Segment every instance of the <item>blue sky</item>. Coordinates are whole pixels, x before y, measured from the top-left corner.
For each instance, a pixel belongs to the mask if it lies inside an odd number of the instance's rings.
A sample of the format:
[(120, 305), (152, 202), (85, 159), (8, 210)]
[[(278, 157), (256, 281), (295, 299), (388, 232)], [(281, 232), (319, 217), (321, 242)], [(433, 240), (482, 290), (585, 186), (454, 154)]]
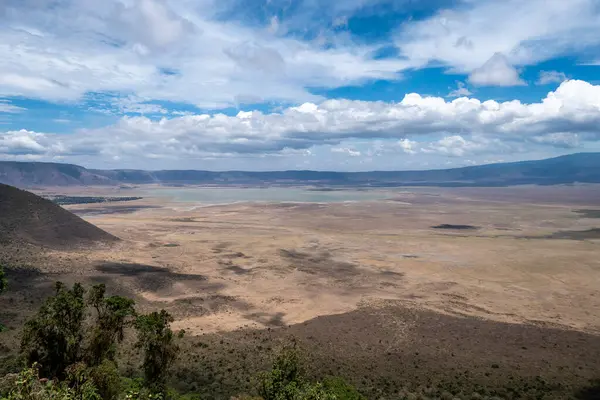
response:
[(269, 170), (284, 169), (363, 170), (426, 169), (540, 158), (583, 151), (600, 151), (600, 3), (595, 0), (504, 0), (349, 0), (338, 2), (322, 0), (4, 0), (0, 5), (0, 159), (69, 162), (97, 168), (170, 168)]

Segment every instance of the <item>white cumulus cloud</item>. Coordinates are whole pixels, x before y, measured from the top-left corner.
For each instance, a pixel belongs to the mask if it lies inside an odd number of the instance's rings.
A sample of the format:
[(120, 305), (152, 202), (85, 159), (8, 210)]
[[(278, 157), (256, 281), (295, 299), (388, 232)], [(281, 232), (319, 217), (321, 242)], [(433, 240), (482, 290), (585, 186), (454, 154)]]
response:
[[(49, 158), (57, 157), (70, 158), (136, 160), (153, 159), (170, 160), (260, 157), (267, 155), (293, 156), (324, 147), (354, 157), (382, 154), (398, 151), (406, 154), (423, 153), (459, 157), (475, 154), (494, 154), (522, 151), (523, 144), (561, 148), (572, 148), (600, 141), (600, 86), (576, 80), (564, 82), (539, 103), (482, 101), (474, 98), (460, 98), (450, 101), (437, 97), (428, 97), (413, 93), (397, 103), (333, 100), (287, 108), (280, 112), (267, 114), (260, 111), (239, 112), (235, 117), (222, 114), (201, 114), (166, 117), (156, 120), (143, 116), (121, 118), (116, 124), (97, 129), (83, 129), (67, 135), (23, 131), (0, 133), (0, 155), (44, 155)], [(363, 152), (356, 142), (382, 141), (378, 148)]]

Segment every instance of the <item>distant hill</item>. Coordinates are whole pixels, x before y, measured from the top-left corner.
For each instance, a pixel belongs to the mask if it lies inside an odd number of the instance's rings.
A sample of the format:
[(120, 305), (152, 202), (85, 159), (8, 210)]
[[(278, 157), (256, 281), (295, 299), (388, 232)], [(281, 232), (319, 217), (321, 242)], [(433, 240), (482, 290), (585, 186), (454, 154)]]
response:
[(187, 184), (226, 185), (301, 185), (361, 187), (428, 186), (504, 186), (528, 184), (547, 185), (577, 183), (600, 183), (600, 153), (580, 153), (543, 160), (504, 163), (449, 169), (417, 171), (330, 172), (312, 171), (283, 171), (261, 172), (233, 171), (217, 172), (197, 170), (164, 170), (156, 171), (134, 170), (95, 170), (69, 164), (0, 162), (0, 182), (22, 187), (41, 186), (142, 184), (157, 183), (173, 185)]
[(101, 185), (114, 184), (107, 177), (95, 174), (83, 167), (71, 164), (31, 162), (0, 161), (0, 183), (21, 187), (30, 187), (38, 185), (43, 186), (95, 185)]
[(89, 245), (96, 242), (112, 242), (118, 239), (50, 201), (42, 198), (34, 194), (8, 185), (0, 184), (0, 245), (28, 243), (53, 248), (59, 248), (83, 245)]

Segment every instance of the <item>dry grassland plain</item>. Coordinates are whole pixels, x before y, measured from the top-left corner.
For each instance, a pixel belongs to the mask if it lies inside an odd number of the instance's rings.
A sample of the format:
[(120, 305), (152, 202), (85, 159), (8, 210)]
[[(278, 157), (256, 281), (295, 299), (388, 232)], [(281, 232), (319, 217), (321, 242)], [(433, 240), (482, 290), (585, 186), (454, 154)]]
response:
[[(70, 210), (123, 240), (118, 246), (108, 249), (74, 251), (68, 255), (86, 258), (77, 272), (84, 279), (98, 277), (124, 287), (140, 298), (170, 309), (177, 316), (177, 326), (195, 332), (229, 330), (244, 326), (263, 327), (300, 323), (318, 316), (337, 314), (390, 300), (447, 313), (472, 315), (507, 322), (545, 323), (594, 332), (600, 332), (600, 297), (600, 230), (600, 219), (589, 210), (600, 206), (600, 190), (593, 186), (575, 189), (566, 187), (479, 189), (410, 189), (389, 192), (389, 201), (333, 203), (245, 203), (199, 207), (197, 203), (175, 203), (163, 198), (120, 203), (105, 203), (68, 206)], [(90, 189), (93, 194), (103, 194), (101, 190)]]
[[(518, 364), (530, 375), (558, 376), (569, 371), (568, 379), (578, 383), (600, 375), (600, 195), (599, 185), (499, 188), (410, 188), (387, 190), (385, 200), (337, 203), (242, 203), (206, 206), (150, 197), (130, 202), (71, 205), (66, 208), (123, 240), (112, 247), (49, 252), (36, 275), (15, 289), (14, 297), (26, 301), (32, 290), (42, 294), (54, 280), (108, 283), (116, 291), (135, 297), (141, 308), (165, 308), (175, 316), (175, 326), (205, 341), (229, 339), (244, 348), (242, 331), (273, 335), (293, 334), (329, 348), (336, 354), (338, 369), (326, 367), (327, 372), (373, 374), (408, 377), (398, 373), (386, 357), (398, 353), (406, 359), (417, 357), (431, 369), (443, 369), (451, 359), (481, 369), (495, 356), (508, 371)], [(37, 192), (77, 195), (135, 195), (137, 189), (69, 188), (47, 188)], [(338, 361), (352, 352), (355, 366)]]

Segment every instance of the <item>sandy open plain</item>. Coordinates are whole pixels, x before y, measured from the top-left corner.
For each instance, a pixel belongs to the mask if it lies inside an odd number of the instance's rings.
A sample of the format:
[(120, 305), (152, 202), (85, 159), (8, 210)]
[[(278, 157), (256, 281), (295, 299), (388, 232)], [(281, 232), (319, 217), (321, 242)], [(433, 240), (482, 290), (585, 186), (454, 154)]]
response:
[[(507, 375), (518, 364), (532, 376), (558, 374), (560, 364), (578, 384), (600, 374), (600, 210), (600, 186), (575, 186), (571, 187), (467, 188), (420, 188), (389, 191), (389, 200), (339, 203), (243, 203), (209, 206), (152, 198), (120, 203), (82, 204), (66, 208), (123, 240), (113, 247), (49, 252), (28, 285), (42, 289), (52, 280), (106, 282), (118, 291), (135, 297), (142, 307), (168, 309), (176, 318), (175, 326), (195, 335), (204, 334), (205, 341), (226, 337), (245, 349), (240, 331), (274, 335), (286, 333), (325, 341), (324, 347), (335, 346), (336, 340), (347, 341), (350, 348), (335, 350), (338, 358), (346, 353), (363, 354), (349, 342), (357, 337), (374, 341), (368, 353), (377, 360), (372, 367), (396, 378), (399, 374), (380, 358), (398, 351), (408, 358), (414, 344), (437, 351), (415, 353), (440, 368), (457, 352), (451, 346), (462, 346), (461, 354), (472, 354), (460, 362), (478, 368), (491, 362), (482, 353), (498, 346), (496, 357), (506, 358)], [(84, 191), (71, 188), (62, 194), (115, 195), (112, 189), (89, 188)], [(528, 356), (512, 352), (538, 345), (542, 348)], [(27, 288), (23, 285), (13, 296), (27, 298)], [(354, 364), (372, 365), (366, 361), (354, 359)], [(117, 194), (132, 195), (134, 188)]]
[[(580, 199), (570, 199), (558, 189), (547, 188), (549, 197), (545, 199), (532, 189), (528, 203), (524, 188), (512, 189), (424, 189), (390, 192), (391, 201), (309, 204), (239, 204), (193, 208), (196, 204), (147, 199), (123, 203), (76, 205), (68, 208), (123, 240), (116, 248), (82, 252), (90, 262), (77, 273), (101, 277), (123, 285), (147, 301), (159, 302), (177, 315), (177, 325), (193, 332), (228, 330), (244, 326), (263, 327), (294, 324), (320, 316), (341, 313), (391, 300), (438, 311), (479, 316), (500, 321), (544, 323), (600, 333), (600, 290), (600, 232), (591, 231), (586, 235), (570, 237), (566, 232), (591, 230), (600, 226), (600, 220), (577, 210), (592, 208), (594, 188)], [(434, 229), (439, 224), (471, 225), (477, 229)], [(600, 190), (596, 198), (600, 207)]]

